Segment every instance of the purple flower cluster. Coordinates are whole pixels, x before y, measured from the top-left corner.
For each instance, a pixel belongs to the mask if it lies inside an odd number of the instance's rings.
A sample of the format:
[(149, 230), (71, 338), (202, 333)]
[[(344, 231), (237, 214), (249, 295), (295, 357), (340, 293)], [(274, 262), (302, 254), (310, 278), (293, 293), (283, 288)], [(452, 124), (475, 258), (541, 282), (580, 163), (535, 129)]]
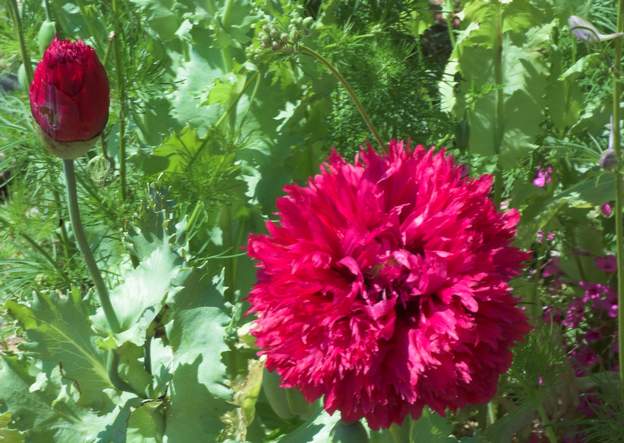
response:
[(536, 173), (532, 182), (535, 187), (543, 188), (552, 182), (552, 178), (553, 168), (552, 166), (548, 166), (544, 168), (539, 167), (536, 172)]
[[(543, 316), (545, 322), (560, 324), (569, 331), (565, 336), (565, 345), (572, 365), (577, 376), (585, 376), (598, 369), (617, 370), (617, 335), (616, 324), (613, 320), (618, 314), (617, 294), (615, 289), (608, 284), (585, 281), (566, 281), (565, 284), (583, 291), (571, 300), (563, 308), (548, 306), (544, 309)], [(543, 266), (542, 277), (551, 280), (550, 287), (552, 292), (554, 288), (561, 287), (564, 274), (560, 267), (560, 261), (559, 257), (553, 257)], [(594, 262), (597, 268), (609, 275), (615, 274), (617, 267), (616, 258), (612, 255), (594, 257)]]

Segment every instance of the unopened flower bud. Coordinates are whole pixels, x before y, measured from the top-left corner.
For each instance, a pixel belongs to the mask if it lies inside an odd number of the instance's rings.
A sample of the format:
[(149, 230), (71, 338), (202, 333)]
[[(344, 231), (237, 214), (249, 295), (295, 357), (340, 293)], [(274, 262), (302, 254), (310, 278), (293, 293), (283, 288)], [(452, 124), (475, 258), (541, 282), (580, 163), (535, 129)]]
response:
[(30, 90), (30, 102), (32, 114), (39, 127), (47, 149), (55, 155), (64, 159), (74, 159), (84, 154), (92, 147), (107, 123), (109, 107), (109, 85), (106, 73), (94, 50), (83, 42), (54, 39), (45, 52), (42, 60), (36, 68)]
[(608, 149), (602, 153), (600, 160), (600, 166), (605, 170), (610, 171), (616, 168), (617, 162), (616, 152), (612, 149)]
[(624, 34), (620, 32), (608, 34), (601, 34), (595, 26), (590, 22), (578, 16), (570, 16), (568, 20), (568, 24), (572, 33), (578, 41), (593, 42), (612, 40), (623, 36)]

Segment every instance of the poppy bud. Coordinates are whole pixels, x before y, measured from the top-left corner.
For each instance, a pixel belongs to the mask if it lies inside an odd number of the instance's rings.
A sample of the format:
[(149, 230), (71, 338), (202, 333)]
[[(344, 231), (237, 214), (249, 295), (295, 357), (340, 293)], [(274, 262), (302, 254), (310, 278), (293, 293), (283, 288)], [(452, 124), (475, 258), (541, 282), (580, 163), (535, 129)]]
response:
[(600, 165), (604, 170), (611, 171), (615, 169), (617, 165), (617, 157), (615, 151), (612, 149), (608, 149), (602, 153), (600, 160)]
[(568, 24), (572, 33), (578, 41), (591, 42), (606, 41), (621, 37), (624, 35), (624, 34), (620, 32), (608, 34), (601, 34), (595, 26), (590, 22), (578, 16), (570, 16), (568, 19)]
[(104, 128), (108, 119), (109, 99), (109, 86), (106, 73), (94, 50), (83, 42), (54, 39), (45, 52), (42, 60), (38, 65), (34, 73), (34, 79), (30, 87), (30, 100), (32, 115), (39, 126), (46, 146), (51, 153), (64, 159), (74, 159), (86, 153), (93, 145)]

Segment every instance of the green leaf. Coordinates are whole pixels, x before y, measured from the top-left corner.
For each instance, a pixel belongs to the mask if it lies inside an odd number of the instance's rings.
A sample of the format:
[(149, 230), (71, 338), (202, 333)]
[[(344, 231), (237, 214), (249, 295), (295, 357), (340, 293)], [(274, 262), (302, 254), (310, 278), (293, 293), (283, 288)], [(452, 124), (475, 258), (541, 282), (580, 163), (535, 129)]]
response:
[(54, 420), (57, 416), (50, 406), (48, 399), (38, 392), (30, 392), (29, 387), (34, 383), (35, 379), (29, 372), (27, 362), (11, 356), (1, 356), (0, 361), (0, 405), (8, 409), (17, 429), (33, 432), (41, 432), (43, 437), (50, 436), (50, 430), (45, 428), (45, 424)]
[(223, 112), (223, 107), (217, 103), (205, 105), (212, 88), (223, 73), (217, 60), (209, 60), (199, 55), (194, 49), (190, 49), (190, 59), (179, 67), (175, 80), (178, 85), (172, 96), (172, 114), (181, 124), (189, 124), (198, 128), (207, 128), (216, 122)]
[(484, 435), (488, 442), (496, 443), (501, 442), (512, 441), (514, 434), (530, 425), (535, 415), (534, 406), (529, 403), (525, 403), (498, 420), (486, 429)]
[[(176, 290), (175, 280), (181, 270), (177, 256), (171, 251), (168, 242), (164, 241), (135, 269), (125, 274), (123, 283), (111, 293), (111, 302), (118, 317), (121, 329), (115, 336), (119, 344), (130, 342), (141, 347), (145, 341), (146, 333), (149, 326), (164, 305), (167, 297), (171, 292)], [(100, 331), (107, 331), (108, 327), (103, 310), (100, 308), (94, 317), (94, 323)]]
[(52, 365), (62, 364), (64, 376), (74, 381), (80, 389), (80, 405), (104, 409), (110, 402), (102, 390), (112, 387), (106, 371), (106, 359), (104, 353), (95, 346), (88, 315), (80, 304), (69, 298), (52, 298), (48, 295), (39, 294), (31, 308), (10, 300), (6, 305), (9, 312), (23, 327), (29, 340), (21, 346), (36, 357)]
[(597, 206), (615, 200), (615, 178), (613, 174), (609, 173), (604, 173), (597, 176), (591, 174), (586, 178), (580, 181), (567, 189), (562, 193), (567, 196), (573, 196), (575, 195), (582, 200)]
[(424, 408), (421, 418), (412, 423), (410, 434), (410, 443), (450, 443), (459, 441), (452, 435), (452, 424), (445, 418)]
[(229, 322), (229, 318), (220, 309), (212, 307), (198, 307), (175, 312), (172, 323), (167, 326), (167, 334), (174, 352), (174, 357), (172, 363), (172, 371), (179, 366), (192, 364), (199, 359), (200, 363), (197, 366), (197, 381), (206, 387), (210, 394), (216, 397), (226, 399), (231, 398), (231, 390), (224, 384), (226, 369), (219, 356), (229, 348), (225, 343), (225, 327)]
[(203, 363), (203, 356), (199, 356), (196, 361), (191, 364), (182, 364), (176, 368), (171, 385), (170, 405), (167, 409), (165, 436), (168, 443), (209, 442), (215, 441), (223, 426), (219, 418), (231, 408), (226, 401), (214, 397), (208, 390), (204, 384), (199, 381), (198, 375), (199, 369)]
[(115, 351), (119, 356), (119, 363), (118, 372), (122, 379), (126, 381), (137, 392), (146, 393), (152, 381), (151, 375), (146, 371), (144, 363), (145, 354), (143, 348), (127, 342)]
[(596, 53), (591, 53), (579, 59), (558, 78), (561, 80), (575, 80), (580, 77), (586, 74), (591, 67), (597, 64), (600, 59), (600, 54)]
[(161, 443), (165, 428), (164, 416), (163, 415), (161, 402), (149, 402), (136, 409), (131, 413), (129, 418), (126, 439), (126, 443)]
[(0, 442), (5, 443), (24, 443), (24, 438), (23, 434), (18, 431), (13, 429), (9, 429), (9, 425), (11, 421), (11, 415), (8, 411), (0, 415)]
[(334, 414), (331, 416), (323, 410), (319, 415), (312, 420), (304, 424), (291, 433), (279, 440), (280, 443), (325, 443), (330, 441), (330, 434), (334, 426), (340, 419), (339, 414)]
[[(39, 371), (36, 379), (28, 373), (41, 370), (38, 368), (29, 368), (27, 360), (20, 360), (15, 357), (4, 356), (0, 360), (0, 404), (7, 407), (12, 416), (16, 427), (23, 431), (26, 441), (36, 443), (82, 443), (86, 442), (111, 443), (124, 443), (128, 417), (131, 407), (138, 405), (138, 399), (128, 394), (123, 395), (117, 399), (119, 405), (104, 413), (97, 412), (79, 406), (74, 400), (78, 396), (74, 382), (63, 378), (59, 367), (55, 367), (48, 376)], [(0, 437), (2, 434), (2, 427), (0, 427)]]
[[(556, 22), (548, 22), (542, 12), (526, 2), (515, 2), (503, 6), (504, 20), (504, 31), (502, 49), (502, 86), (503, 112), (498, 116), (496, 99), (500, 92), (495, 77), (495, 45), (497, 10), (500, 5), (490, 2), (472, 1), (466, 7), (467, 20), (478, 25), (471, 25), (461, 33), (453, 58), (447, 67), (449, 74), (456, 69), (463, 78), (453, 100), (449, 86), (442, 87), (446, 110), (452, 105), (459, 118), (466, 116), (470, 126), (468, 146), (472, 152), (488, 156), (495, 154), (499, 149), (502, 167), (515, 167), (520, 159), (525, 158), (541, 133), (544, 114), (546, 89), (549, 77), (549, 59), (542, 54), (551, 46), (551, 35)], [(498, 124), (503, 131), (500, 146), (496, 146), (496, 128)], [(452, 65), (456, 60), (460, 65), (456, 68)]]

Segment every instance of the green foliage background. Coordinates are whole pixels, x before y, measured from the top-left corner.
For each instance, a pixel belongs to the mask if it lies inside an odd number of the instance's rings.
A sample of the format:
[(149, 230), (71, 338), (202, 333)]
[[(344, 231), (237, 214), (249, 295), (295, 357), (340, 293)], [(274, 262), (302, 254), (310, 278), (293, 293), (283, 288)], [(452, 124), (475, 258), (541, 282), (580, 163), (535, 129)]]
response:
[[(613, 220), (599, 216), (598, 205), (614, 200), (612, 176), (597, 165), (608, 143), (611, 44), (579, 44), (570, 34), (566, 19), (573, 14), (590, 19), (603, 33), (615, 32), (615, 3), (607, 0), (515, 0), (504, 6), (501, 65), (504, 84), (496, 84), (495, 25), (498, 1), (443, 2), (439, 32), (430, 31), (436, 20), (428, 1), (122, 0), (26, 0), (19, 2), (28, 49), (34, 63), (41, 58), (37, 35), (46, 17), (54, 21), (61, 36), (87, 40), (105, 63), (112, 89), (111, 119), (99, 145), (77, 163), (80, 203), (90, 242), (111, 292), (123, 329), (114, 334), (107, 328), (69, 225), (60, 163), (44, 152), (33, 128), (24, 81), (14, 90), (0, 91), (0, 170), (11, 197), (0, 204), (0, 338), (0, 442), (326, 442), (337, 419), (302, 401), (299, 392), (265, 387), (271, 383), (248, 333), (245, 298), (255, 279), (255, 269), (243, 251), (249, 232), (262, 232), (285, 183), (306, 181), (333, 147), (350, 158), (371, 137), (347, 94), (323, 66), (301, 53), (265, 50), (260, 39), (264, 23), (271, 22), (285, 30), (298, 18), (311, 17), (314, 25), (301, 42), (331, 60), (353, 86), (383, 138), (402, 138), (426, 145), (445, 146), (477, 175), (498, 170), (503, 181), (500, 198), (523, 213), (517, 244), (533, 250), (533, 261), (515, 286), (537, 327), (528, 340), (517, 348), (514, 366), (502, 380), (493, 410), (466, 409), (443, 418), (431, 413), (386, 432), (368, 432), (371, 442), (527, 441), (553, 428), (558, 437), (580, 429), (589, 441), (616, 441), (624, 419), (622, 399), (604, 394), (594, 419), (581, 420), (575, 412), (576, 394), (590, 384), (603, 393), (614, 389), (608, 373), (591, 380), (574, 377), (558, 330), (541, 323), (541, 305), (563, 304), (578, 294), (578, 288), (564, 287), (555, 300), (540, 275), (549, 254), (557, 255), (570, 279), (609, 282), (589, 258), (574, 254), (580, 248), (599, 256), (614, 251)], [(21, 60), (14, 28), (6, 3), (0, 3), (0, 73), (7, 85), (18, 84)], [(120, 198), (120, 127), (127, 147), (129, 196)], [(541, 189), (530, 184), (537, 167), (553, 166), (553, 183)], [(558, 232), (555, 242), (546, 246), (534, 242), (538, 230)], [(111, 378), (110, 365), (118, 366), (121, 384)], [(495, 97), (502, 96), (504, 113), (497, 112)], [(456, 29), (447, 27), (455, 15), (462, 20)], [(119, 43), (120, 64), (111, 53)], [(496, 126), (505, 128), (498, 144)]]

